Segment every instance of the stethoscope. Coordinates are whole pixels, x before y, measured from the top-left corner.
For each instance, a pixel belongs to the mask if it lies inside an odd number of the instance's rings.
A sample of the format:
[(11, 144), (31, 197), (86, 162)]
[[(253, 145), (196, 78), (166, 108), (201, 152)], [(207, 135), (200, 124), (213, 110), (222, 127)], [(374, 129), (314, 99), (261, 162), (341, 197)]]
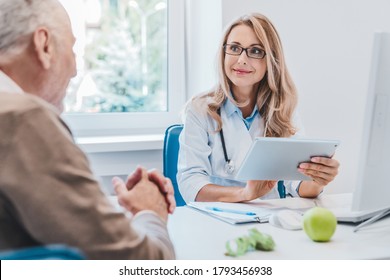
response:
[[(220, 134), (221, 140), (225, 161), (225, 172), (228, 174), (233, 174), (235, 170), (235, 166), (233, 160), (229, 159), (227, 153), (225, 141), (223, 131), (221, 126)], [(221, 117), (221, 108), (218, 108), (217, 112)]]
[[(233, 174), (235, 170), (235, 166), (233, 160), (229, 159), (227, 153), (225, 141), (223, 131), (221, 126), (220, 134), (221, 140), (225, 161), (225, 172), (228, 174)], [(268, 125), (268, 121), (267, 121), (265, 126), (264, 133), (264, 137), (266, 137), (266, 133)], [(218, 115), (221, 116), (221, 108), (218, 108), (217, 111)]]

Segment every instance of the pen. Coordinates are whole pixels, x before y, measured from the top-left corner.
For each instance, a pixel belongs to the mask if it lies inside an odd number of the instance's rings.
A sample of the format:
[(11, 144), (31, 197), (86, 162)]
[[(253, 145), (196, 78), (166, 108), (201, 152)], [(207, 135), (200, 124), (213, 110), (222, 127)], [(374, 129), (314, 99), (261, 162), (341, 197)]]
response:
[(257, 214), (253, 212), (243, 211), (232, 209), (228, 209), (216, 207), (206, 207), (207, 210), (209, 210), (221, 212), (231, 213), (245, 215), (253, 216)]

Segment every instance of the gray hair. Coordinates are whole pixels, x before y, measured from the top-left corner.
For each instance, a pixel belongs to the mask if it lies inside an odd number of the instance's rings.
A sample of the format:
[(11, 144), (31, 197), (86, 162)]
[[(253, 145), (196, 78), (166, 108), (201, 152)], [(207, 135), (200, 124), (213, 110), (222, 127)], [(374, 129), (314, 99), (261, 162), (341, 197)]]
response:
[(61, 5), (57, 0), (0, 0), (0, 62), (3, 55), (9, 58), (19, 54), (27, 47), (28, 41), (26, 40), (27, 36), (33, 33), (39, 26), (54, 27), (56, 24), (56, 12)]

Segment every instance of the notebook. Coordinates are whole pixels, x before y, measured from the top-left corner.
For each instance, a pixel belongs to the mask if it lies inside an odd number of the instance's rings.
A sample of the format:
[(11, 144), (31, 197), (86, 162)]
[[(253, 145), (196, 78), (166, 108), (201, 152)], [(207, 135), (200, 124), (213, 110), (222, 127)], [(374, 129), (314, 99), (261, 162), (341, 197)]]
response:
[(282, 209), (288, 209), (303, 213), (306, 210), (315, 206), (315, 201), (311, 199), (299, 198), (287, 198), (285, 199), (279, 199), (261, 200), (259, 199), (245, 203), (210, 202), (190, 202), (186, 205), (192, 208), (210, 216), (228, 223), (231, 224), (260, 223), (268, 223), (270, 215)]
[(364, 121), (362, 147), (359, 162), (357, 185), (348, 205), (343, 208), (332, 209), (339, 221), (344, 222), (360, 222), (390, 210), (390, 187), (389, 183), (390, 159), (390, 79), (387, 77), (390, 72), (390, 33), (378, 32), (374, 36), (373, 53), (371, 61), (371, 66), (365, 116)]

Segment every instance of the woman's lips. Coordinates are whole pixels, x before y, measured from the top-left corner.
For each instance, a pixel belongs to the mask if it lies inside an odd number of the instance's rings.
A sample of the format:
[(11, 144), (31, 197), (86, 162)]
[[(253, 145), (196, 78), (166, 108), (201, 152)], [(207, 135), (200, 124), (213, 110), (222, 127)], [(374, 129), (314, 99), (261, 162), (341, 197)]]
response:
[(240, 75), (248, 74), (252, 72), (252, 71), (247, 70), (243, 69), (233, 69), (233, 71)]

